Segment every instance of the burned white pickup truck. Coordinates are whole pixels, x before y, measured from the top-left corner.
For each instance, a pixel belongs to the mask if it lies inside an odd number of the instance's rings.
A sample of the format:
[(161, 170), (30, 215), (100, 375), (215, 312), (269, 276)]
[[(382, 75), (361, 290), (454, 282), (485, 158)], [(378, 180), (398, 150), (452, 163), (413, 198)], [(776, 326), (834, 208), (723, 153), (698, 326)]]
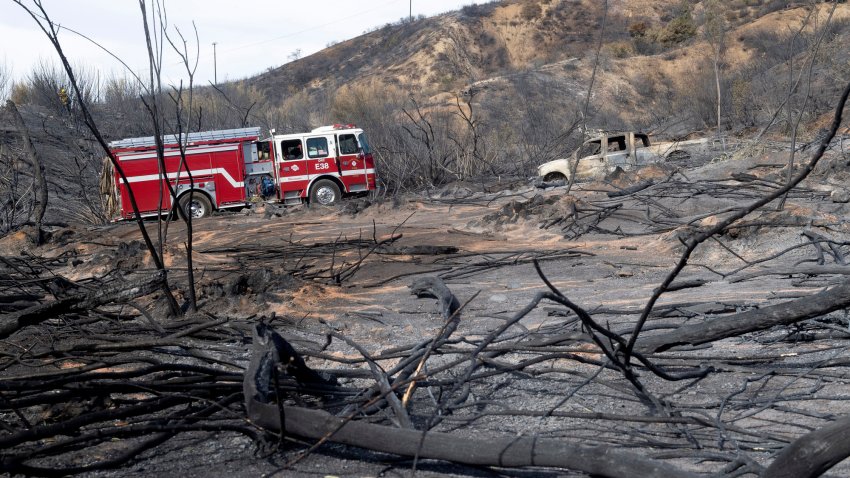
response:
[(708, 138), (655, 144), (651, 144), (647, 134), (632, 132), (620, 132), (600, 135), (586, 141), (568, 158), (554, 160), (538, 166), (538, 175), (545, 181), (566, 180), (570, 178), (571, 171), (575, 170), (577, 180), (598, 179), (613, 171), (618, 167), (627, 170), (638, 166), (665, 161), (685, 161), (696, 155), (701, 155), (724, 149), (725, 141), (720, 138)]

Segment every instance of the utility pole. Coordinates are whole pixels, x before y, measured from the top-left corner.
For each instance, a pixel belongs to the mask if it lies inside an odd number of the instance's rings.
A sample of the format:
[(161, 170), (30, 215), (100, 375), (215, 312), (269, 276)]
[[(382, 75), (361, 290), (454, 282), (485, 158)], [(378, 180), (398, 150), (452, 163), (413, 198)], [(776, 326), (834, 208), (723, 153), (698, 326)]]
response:
[(214, 84), (217, 85), (217, 61), (216, 48), (217, 42), (213, 42), (212, 45), (213, 45), (214, 53)]
[(409, 5), (410, 5), (409, 14), (409, 21), (412, 22), (412, 0), (410, 0)]

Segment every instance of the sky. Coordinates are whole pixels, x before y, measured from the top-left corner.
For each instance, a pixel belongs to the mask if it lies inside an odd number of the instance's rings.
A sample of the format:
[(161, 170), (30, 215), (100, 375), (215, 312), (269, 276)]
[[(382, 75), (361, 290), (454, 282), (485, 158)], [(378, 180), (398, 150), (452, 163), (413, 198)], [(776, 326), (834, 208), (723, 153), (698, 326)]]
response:
[[(172, 39), (178, 39), (178, 29), (188, 41), (190, 56), (198, 56), (195, 84), (246, 78), (289, 62), (298, 55), (307, 56), (335, 43), (350, 39), (381, 26), (407, 18), (411, 10), (414, 17), (421, 15), (428, 16), (459, 9), (466, 5), (488, 3), (488, 0), (221, 0), (161, 0), (167, 15), (168, 31)], [(59, 38), (72, 65), (85, 65), (101, 79), (128, 76), (123, 66), (100, 48), (70, 30), (83, 34), (120, 58), (136, 73), (146, 72), (147, 58), (142, 18), (138, 0), (43, 0), (42, 4), (51, 20), (65, 28), (60, 31)], [(59, 64), (55, 50), (29, 14), (12, 0), (0, 0), (0, 62), (17, 79), (25, 78), (39, 62)], [(163, 62), (163, 79), (166, 84), (175, 84), (187, 76), (179, 58), (170, 47), (165, 50)], [(198, 41), (195, 41), (193, 22), (197, 29)], [(32, 0), (22, 0), (25, 5), (33, 6)]]

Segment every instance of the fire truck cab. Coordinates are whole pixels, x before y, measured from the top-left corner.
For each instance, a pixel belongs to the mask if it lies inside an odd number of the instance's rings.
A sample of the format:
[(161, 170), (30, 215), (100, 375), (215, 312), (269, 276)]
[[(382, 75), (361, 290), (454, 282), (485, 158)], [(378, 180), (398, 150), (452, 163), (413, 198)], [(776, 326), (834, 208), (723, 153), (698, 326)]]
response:
[(353, 125), (334, 125), (314, 129), (311, 133), (300, 134), (274, 135), (272, 147), (277, 155), (278, 172), (282, 201), (287, 204), (307, 198), (312, 203), (323, 205), (330, 205), (338, 202), (342, 195), (365, 192), (375, 188), (375, 172), (373, 158), (364, 132)]
[[(216, 209), (239, 207), (261, 200), (297, 205), (304, 201), (325, 206), (336, 204), (343, 196), (366, 192), (376, 188), (374, 160), (364, 131), (351, 124), (320, 127), (308, 133), (277, 135), (261, 136), (261, 128), (250, 128), (192, 133), (181, 138), (186, 154), (181, 153), (180, 140), (174, 135), (164, 137), (164, 175), (161, 170), (154, 137), (124, 139), (110, 143), (110, 148), (124, 173), (142, 216), (154, 216), (168, 213), (172, 205), (170, 186), (178, 202), (179, 210), (196, 218), (206, 216)], [(119, 173), (115, 171), (113, 196), (117, 199), (118, 219), (135, 217), (128, 191)]]

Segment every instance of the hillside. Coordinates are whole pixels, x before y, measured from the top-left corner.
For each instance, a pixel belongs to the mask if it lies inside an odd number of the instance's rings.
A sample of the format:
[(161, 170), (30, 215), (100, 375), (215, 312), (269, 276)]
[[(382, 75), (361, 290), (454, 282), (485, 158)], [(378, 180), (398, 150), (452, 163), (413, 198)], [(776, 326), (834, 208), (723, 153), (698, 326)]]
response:
[[(247, 84), (258, 87), (274, 96), (273, 90), (290, 91), (307, 87), (319, 88), (378, 78), (384, 83), (399, 85), (409, 89), (422, 88), (432, 93), (460, 88), (467, 83), (499, 75), (505, 72), (530, 69), (584, 55), (596, 40), (597, 33), (594, 27), (601, 22), (603, 12), (600, 2), (575, 0), (559, 1), (538, 0), (524, 1), (510, 0), (466, 7), (459, 11), (384, 27), (330, 47), (320, 52), (247, 80)], [(649, 11), (657, 16), (676, 1), (664, 0), (655, 3)], [(611, 10), (611, 16), (622, 17), (622, 7)]]
[[(601, 35), (602, 46), (594, 93), (594, 108), (603, 113), (596, 126), (603, 128), (634, 127), (662, 130), (671, 123), (680, 123), (684, 116), (703, 115), (689, 119), (672, 134), (684, 134), (712, 123), (704, 106), (692, 103), (712, 103), (714, 78), (709, 63), (710, 46), (704, 41), (704, 2), (629, 0), (612, 1), (606, 16), (601, 2), (576, 0), (512, 0), (474, 6), (431, 18), (386, 26), (248, 79), (243, 84), (256, 89), (272, 103), (279, 103), (299, 92), (330, 97), (342, 87), (361, 84), (371, 89), (388, 88), (427, 97), (435, 104), (452, 103), (457, 93), (478, 89), (500, 90), (506, 95), (533, 94), (543, 88), (555, 89), (562, 98), (554, 99), (564, 111), (583, 101), (594, 66), (596, 49)], [(801, 56), (826, 17), (829, 4), (819, 5), (819, 11), (810, 17), (804, 2), (755, 2), (735, 1), (721, 3), (725, 31), (725, 51), (722, 67), (728, 106), (731, 115), (746, 116), (740, 104), (752, 90), (772, 88), (777, 85), (744, 85), (742, 79), (785, 80), (781, 65), (789, 51)], [(845, 47), (850, 6), (841, 4), (832, 18), (832, 31), (824, 40), (821, 69), (847, 64), (848, 53)], [(822, 94), (815, 103), (830, 104), (835, 85), (825, 84), (811, 90)], [(789, 39), (806, 20), (810, 38), (800, 35), (794, 47), (788, 47)], [(756, 122), (757, 118), (734, 118), (732, 128)], [(488, 108), (495, 97), (479, 98)], [(687, 26), (680, 20), (689, 17)]]
[(320, 52), (285, 65), (246, 81), (247, 85), (256, 86), (271, 97), (305, 88), (319, 89), (378, 79), (382, 83), (434, 93), (457, 90), (469, 82), (496, 76), (502, 73), (556, 62), (583, 54), (591, 45), (595, 35), (586, 25), (598, 23), (602, 12), (596, 2), (569, 1), (549, 3), (508, 1), (465, 7), (461, 11), (384, 27), (330, 47)]

